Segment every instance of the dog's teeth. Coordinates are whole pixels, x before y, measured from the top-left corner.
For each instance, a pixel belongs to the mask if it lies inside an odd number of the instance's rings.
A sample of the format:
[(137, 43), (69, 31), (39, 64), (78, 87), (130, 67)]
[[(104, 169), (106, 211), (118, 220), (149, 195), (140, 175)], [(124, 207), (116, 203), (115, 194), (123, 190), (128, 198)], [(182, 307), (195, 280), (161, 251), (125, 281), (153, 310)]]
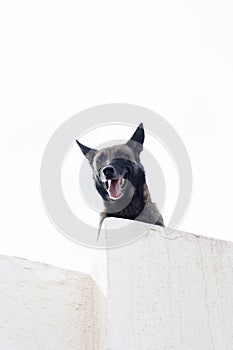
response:
[(108, 188), (109, 188), (111, 184), (111, 180), (106, 181), (108, 182)]
[(123, 186), (125, 181), (125, 179), (123, 177), (120, 182), (121, 186)]

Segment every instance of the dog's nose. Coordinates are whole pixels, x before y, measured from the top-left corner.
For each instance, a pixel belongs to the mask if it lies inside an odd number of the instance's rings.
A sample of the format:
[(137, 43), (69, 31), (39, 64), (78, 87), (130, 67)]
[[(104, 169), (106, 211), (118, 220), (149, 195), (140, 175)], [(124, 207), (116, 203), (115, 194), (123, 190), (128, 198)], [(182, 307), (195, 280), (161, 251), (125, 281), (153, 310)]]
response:
[(102, 169), (103, 174), (104, 174), (107, 179), (111, 179), (115, 171), (114, 167), (112, 165), (108, 165), (103, 168)]

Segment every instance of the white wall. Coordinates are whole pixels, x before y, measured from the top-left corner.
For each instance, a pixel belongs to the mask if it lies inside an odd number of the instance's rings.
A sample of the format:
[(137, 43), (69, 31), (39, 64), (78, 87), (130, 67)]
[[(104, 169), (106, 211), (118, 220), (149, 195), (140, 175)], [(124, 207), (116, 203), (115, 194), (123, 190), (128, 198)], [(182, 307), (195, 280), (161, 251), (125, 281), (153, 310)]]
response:
[[(157, 349), (176, 350), (216, 350), (232, 350), (233, 340), (233, 243), (217, 240), (190, 234), (180, 231), (175, 231), (171, 234), (167, 234), (166, 230), (155, 226), (151, 228), (147, 225), (148, 232), (142, 238), (131, 244), (119, 249), (107, 249), (107, 274), (108, 278), (107, 307), (108, 320), (107, 327), (107, 339), (108, 349), (115, 350), (125, 349), (134, 350), (153, 350)], [(106, 226), (112, 228), (114, 219), (108, 219)]]
[(50, 350), (54, 349), (59, 350), (91, 350), (104, 348), (104, 339), (103, 335), (105, 330), (105, 309), (104, 300), (99, 290), (92, 279), (87, 275), (77, 272), (64, 270), (47, 265), (37, 263), (22, 259), (0, 256), (0, 349), (5, 350)]
[[(0, 348), (6, 350), (49, 350), (53, 349), (62, 350), (123, 350), (152, 350), (156, 349), (177, 350), (231, 350), (233, 342), (233, 243), (194, 235), (179, 231), (168, 234), (166, 230), (155, 226), (145, 225), (147, 229), (146, 234), (140, 239), (122, 248), (97, 251), (93, 268), (92, 278), (87, 275), (16, 258), (0, 256)], [(114, 219), (107, 219), (106, 228), (114, 227)], [(101, 231), (103, 240), (105, 231)], [(139, 230), (142, 224), (138, 223)]]

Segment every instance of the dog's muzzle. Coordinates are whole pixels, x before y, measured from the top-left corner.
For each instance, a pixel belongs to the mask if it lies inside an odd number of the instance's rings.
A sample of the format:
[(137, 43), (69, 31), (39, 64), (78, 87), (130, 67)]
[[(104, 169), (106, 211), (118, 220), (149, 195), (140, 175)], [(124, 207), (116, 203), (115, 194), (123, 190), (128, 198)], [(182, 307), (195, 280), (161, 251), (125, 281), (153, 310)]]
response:
[(104, 175), (106, 180), (111, 180), (116, 174), (115, 168), (111, 165), (106, 165), (108, 166), (103, 167), (101, 171), (102, 171), (103, 175)]
[(107, 165), (101, 169), (100, 176), (102, 182), (103, 182), (106, 189), (110, 198), (114, 200), (116, 200), (122, 197), (124, 193), (124, 189), (126, 185), (126, 177), (125, 179), (126, 174), (119, 176), (114, 166), (112, 165)]

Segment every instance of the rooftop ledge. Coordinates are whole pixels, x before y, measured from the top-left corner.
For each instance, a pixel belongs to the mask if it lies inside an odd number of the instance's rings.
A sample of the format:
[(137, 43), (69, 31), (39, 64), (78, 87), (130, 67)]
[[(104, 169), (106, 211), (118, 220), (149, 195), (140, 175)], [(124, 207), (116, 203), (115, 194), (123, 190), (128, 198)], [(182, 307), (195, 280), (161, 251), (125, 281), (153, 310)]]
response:
[[(134, 222), (128, 228), (141, 231), (143, 224), (146, 229), (143, 235), (132, 243), (117, 249), (96, 250), (96, 259), (91, 276), (79, 272), (69, 271), (43, 264), (5, 256), (0, 256), (0, 348), (6, 350), (22, 350), (26, 349), (41, 350), (69, 350), (73, 349), (92, 350), (132, 350), (183, 350), (212, 350), (216, 349), (231, 350), (233, 342), (233, 243), (178, 231), (173, 231), (155, 226)], [(115, 225), (125, 225), (125, 220), (107, 219), (105, 225), (108, 229)], [(106, 230), (102, 229), (101, 239), (107, 241)]]

